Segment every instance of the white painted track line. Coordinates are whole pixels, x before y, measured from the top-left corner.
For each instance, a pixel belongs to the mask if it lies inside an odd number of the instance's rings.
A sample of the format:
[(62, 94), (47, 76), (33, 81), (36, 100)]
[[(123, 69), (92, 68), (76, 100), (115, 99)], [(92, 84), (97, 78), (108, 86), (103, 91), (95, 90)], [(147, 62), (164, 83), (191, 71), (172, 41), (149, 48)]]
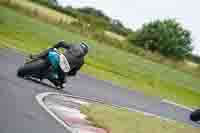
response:
[(73, 129), (70, 128), (70, 124), (69, 126), (62, 120), (58, 117), (51, 111), (48, 108), (44, 103), (43, 100), (46, 96), (51, 95), (57, 95), (70, 97), (75, 98), (77, 98), (90, 101), (93, 102), (95, 102), (103, 104), (117, 108), (125, 109), (130, 111), (140, 113), (144, 115), (149, 117), (153, 117), (157, 118), (170, 122), (175, 122), (177, 121), (161, 116), (157, 115), (152, 113), (146, 112), (132, 108), (122, 107), (122, 106), (106, 104), (106, 103), (100, 100), (96, 100), (84, 97), (70, 95), (66, 94), (62, 94), (54, 92), (45, 92), (47, 93), (42, 93), (36, 96), (36, 98), (39, 104), (53, 117), (62, 125), (67, 129), (73, 132), (74, 133)]
[(173, 105), (186, 110), (194, 112), (193, 111), (195, 110), (193, 109), (180, 104), (178, 104), (174, 102), (164, 99), (163, 98), (162, 102), (165, 103)]
[(46, 93), (42, 93), (36, 96), (36, 99), (40, 106), (42, 106), (43, 109), (47, 112), (59, 123), (64, 126), (64, 128), (72, 132), (72, 133), (76, 133), (77, 132), (73, 131), (73, 129), (69, 126), (61, 119), (57, 116), (45, 105), (43, 101), (45, 97), (51, 94), (53, 94), (48, 92)]

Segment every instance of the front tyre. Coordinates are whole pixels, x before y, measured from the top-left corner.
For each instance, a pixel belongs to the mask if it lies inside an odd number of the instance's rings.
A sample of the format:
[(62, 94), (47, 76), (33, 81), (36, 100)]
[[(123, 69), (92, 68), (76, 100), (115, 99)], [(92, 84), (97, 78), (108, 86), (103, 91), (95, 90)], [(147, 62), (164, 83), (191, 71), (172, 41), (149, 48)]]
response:
[(190, 119), (195, 122), (196, 122), (200, 121), (200, 109), (196, 110), (190, 114)]

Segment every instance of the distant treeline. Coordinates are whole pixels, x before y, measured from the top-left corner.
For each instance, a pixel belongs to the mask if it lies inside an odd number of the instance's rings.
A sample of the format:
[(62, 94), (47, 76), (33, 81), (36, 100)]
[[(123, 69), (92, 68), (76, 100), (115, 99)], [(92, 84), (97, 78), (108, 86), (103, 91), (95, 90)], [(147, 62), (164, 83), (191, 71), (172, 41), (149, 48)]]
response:
[(32, 0), (30, 1), (36, 2), (49, 7), (55, 9), (59, 11), (75, 18), (79, 19), (81, 24), (82, 22), (83, 24), (87, 23), (91, 25), (90, 26), (98, 30), (108, 30), (124, 36), (128, 36), (129, 34), (133, 32), (131, 29), (125, 27), (120, 20), (116, 20), (111, 18), (104, 14), (101, 10), (95, 9), (91, 7), (76, 8), (70, 7), (72, 6), (63, 7), (59, 6), (56, 1), (57, 0)]

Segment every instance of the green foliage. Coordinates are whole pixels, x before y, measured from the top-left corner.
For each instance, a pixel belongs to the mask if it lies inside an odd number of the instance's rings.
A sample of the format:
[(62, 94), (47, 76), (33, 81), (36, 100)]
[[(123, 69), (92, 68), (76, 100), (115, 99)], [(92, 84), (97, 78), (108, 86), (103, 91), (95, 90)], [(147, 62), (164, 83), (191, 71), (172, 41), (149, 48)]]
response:
[(78, 11), (87, 15), (90, 15), (96, 17), (100, 17), (108, 21), (110, 21), (110, 18), (107, 16), (100, 10), (90, 7), (82, 7), (84, 8), (79, 8), (77, 9)]
[(167, 20), (161, 21), (159, 20), (145, 24), (144, 24), (142, 28), (137, 31), (135, 36), (131, 37), (130, 38), (129, 40), (135, 44), (139, 46), (152, 51), (152, 52), (157, 51), (161, 53), (162, 55), (170, 57), (174, 57), (178, 59), (182, 59), (186, 57), (192, 51), (191, 42), (191, 37), (190, 32), (182, 27), (181, 24), (180, 24), (173, 19), (169, 19)]
[(113, 32), (124, 36), (128, 36), (130, 32), (131, 34), (133, 31), (132, 30), (125, 27), (120, 20), (114, 19), (112, 21), (111, 19), (110, 26), (110, 31), (114, 31)]
[(31, 0), (29, 1), (40, 3), (48, 4), (49, 2), (49, 0)]
[(78, 12), (76, 12), (73, 8), (69, 6), (65, 8), (59, 7), (57, 3), (58, 2), (54, 2), (55, 0), (50, 1), (52, 0), (30, 0), (30, 1), (41, 4), (42, 5), (46, 6), (52, 9), (54, 9), (62, 13), (64, 13), (70, 16), (77, 18), (78, 14)]
[(200, 64), (200, 56), (196, 55), (190, 54), (187, 58), (193, 62), (198, 63), (196, 64)]
[(57, 0), (48, 0), (50, 4), (51, 2), (52, 5), (56, 5), (57, 7), (58, 3)]

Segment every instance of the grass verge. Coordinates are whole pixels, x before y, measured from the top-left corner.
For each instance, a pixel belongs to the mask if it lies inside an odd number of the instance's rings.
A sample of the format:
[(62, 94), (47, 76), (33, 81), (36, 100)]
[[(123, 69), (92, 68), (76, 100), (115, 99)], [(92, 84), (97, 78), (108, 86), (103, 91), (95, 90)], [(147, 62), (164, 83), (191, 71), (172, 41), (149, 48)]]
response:
[(169, 121), (163, 120), (153, 117), (148, 116), (144, 116), (142, 113), (130, 112), (124, 109), (119, 109), (106, 106), (102, 105), (95, 104), (88, 106), (82, 106), (81, 108), (81, 112), (87, 115), (89, 120), (93, 122), (95, 126), (100, 127), (106, 129), (110, 131), (109, 133), (189, 133), (187, 132), (194, 133), (199, 133), (200, 129), (199, 128), (195, 128), (185, 124), (180, 123), (173, 121)]
[(200, 98), (199, 79), (192, 76), (192, 75), (176, 70), (164, 65), (160, 64), (154, 63), (143, 58), (112, 47), (96, 41), (91, 39), (85, 38), (79, 34), (62, 29), (54, 25), (48, 24), (31, 17), (26, 16), (9, 8), (0, 5), (0, 44), (4, 44), (8, 47), (13, 47), (24, 51), (28, 53), (35, 53), (42, 50), (47, 48), (54, 44), (59, 40), (65, 40), (68, 42), (78, 42), (83, 40), (89, 43), (91, 48), (86, 63), (85, 67), (83, 67), (82, 71), (98, 78), (98, 79), (109, 80), (116, 84), (127, 87), (132, 90), (137, 90), (147, 95), (158, 96), (171, 100), (184, 105), (193, 107), (200, 106)]
[(23, 12), (24, 13), (48, 22), (54, 24), (63, 24), (61, 23), (69, 24), (73, 22), (77, 21), (75, 18), (65, 15), (54, 10), (43, 6), (41, 6), (38, 4), (33, 3), (28, 0), (1, 0), (0, 3), (1, 4), (11, 7)]

